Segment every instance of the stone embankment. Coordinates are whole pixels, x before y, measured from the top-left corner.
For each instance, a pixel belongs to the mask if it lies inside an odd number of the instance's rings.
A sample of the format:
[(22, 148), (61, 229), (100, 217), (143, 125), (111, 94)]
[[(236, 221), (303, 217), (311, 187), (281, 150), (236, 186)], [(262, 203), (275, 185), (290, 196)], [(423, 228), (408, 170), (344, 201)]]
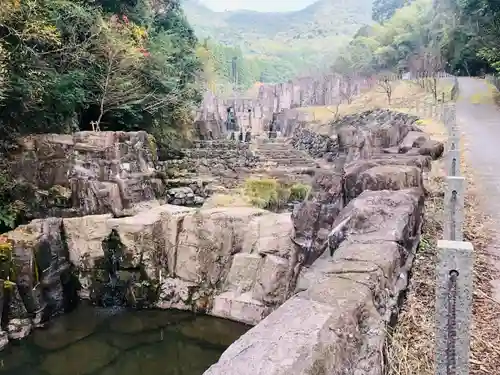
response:
[[(431, 158), (439, 156), (437, 151), (428, 156), (422, 151), (430, 141), (416, 126), (415, 119), (381, 113), (362, 114), (360, 119), (369, 118), (368, 122), (350, 123), (338, 128), (324, 154), (333, 153), (346, 163), (312, 169), (312, 191), (308, 200), (295, 207), (293, 214), (279, 214), (252, 207), (190, 208), (150, 201), (136, 206), (129, 216), (118, 217), (108, 214), (35, 220), (6, 234), (12, 246), (11, 256), (2, 260), (1, 270), (16, 270), (3, 280), (9, 280), (8, 297), (0, 298), (4, 312), (2, 326), (8, 331), (1, 337), (20, 338), (52, 316), (62, 312), (79, 297), (101, 305), (117, 304), (140, 307), (174, 308), (204, 312), (217, 316), (257, 325), (229, 348), (207, 374), (253, 374), (354, 373), (379, 374), (380, 355), (388, 320), (395, 311), (399, 294), (406, 284), (406, 277), (419, 239), (424, 197), (422, 174), (430, 168)], [(196, 150), (209, 158), (213, 153)], [(101, 164), (109, 166), (109, 158)]]
[[(398, 301), (407, 283), (407, 279), (419, 240), (423, 217), (424, 197), (423, 174), (431, 168), (431, 159), (439, 157), (439, 152), (424, 151), (423, 144), (430, 142), (427, 136), (417, 127), (415, 118), (381, 111), (360, 114), (356, 123), (348, 121), (342, 126), (336, 128), (331, 142), (338, 145), (338, 157), (346, 162), (341, 168), (321, 169), (316, 174), (310, 199), (297, 206), (292, 216), (294, 227), (291, 237), (298, 247), (301, 267), (292, 297), (228, 348), (217, 362), (204, 375), (233, 374), (364, 374), (383, 374), (383, 350), (388, 324), (398, 311)], [(295, 145), (317, 145), (312, 148), (314, 154), (331, 152), (328, 139), (311, 134), (311, 140), (303, 139)], [(442, 145), (433, 142), (433, 150), (442, 149)], [(303, 138), (305, 131), (296, 132)], [(392, 153), (395, 148), (399, 150), (397, 154)]]

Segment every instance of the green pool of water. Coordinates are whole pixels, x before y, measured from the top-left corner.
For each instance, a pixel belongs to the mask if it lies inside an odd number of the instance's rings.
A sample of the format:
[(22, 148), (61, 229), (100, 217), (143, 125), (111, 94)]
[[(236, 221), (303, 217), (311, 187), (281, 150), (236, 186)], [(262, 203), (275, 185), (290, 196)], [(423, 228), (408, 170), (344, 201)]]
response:
[(251, 327), (246, 325), (203, 315), (194, 315), (188, 312), (156, 310), (131, 311), (112, 309), (101, 309), (83, 305), (73, 312), (58, 318), (45, 328), (35, 330), (27, 339), (8, 346), (0, 355), (0, 375), (180, 375), (200, 375), (217, 360), (225, 349)]

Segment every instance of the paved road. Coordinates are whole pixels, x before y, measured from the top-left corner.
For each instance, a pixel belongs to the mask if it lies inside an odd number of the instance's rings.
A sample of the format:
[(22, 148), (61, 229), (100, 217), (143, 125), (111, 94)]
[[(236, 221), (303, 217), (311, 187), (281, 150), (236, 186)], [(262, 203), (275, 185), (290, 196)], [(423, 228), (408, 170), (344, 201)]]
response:
[[(493, 217), (494, 238), (489, 250), (492, 255), (500, 256), (500, 111), (492, 102), (485, 99), (488, 95), (490, 89), (485, 80), (471, 78), (459, 78), (460, 96), (457, 105), (457, 122), (466, 142), (466, 155), (475, 175), (477, 184), (480, 189), (482, 205), (487, 213)], [(500, 279), (494, 282), (495, 294), (495, 299), (500, 302)], [(495, 262), (500, 271), (500, 260)]]

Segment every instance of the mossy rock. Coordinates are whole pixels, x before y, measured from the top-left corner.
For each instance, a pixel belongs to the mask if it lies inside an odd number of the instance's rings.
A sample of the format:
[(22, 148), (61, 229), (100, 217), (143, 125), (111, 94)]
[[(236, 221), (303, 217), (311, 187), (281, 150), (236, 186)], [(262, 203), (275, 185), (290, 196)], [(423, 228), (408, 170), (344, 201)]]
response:
[(148, 133), (148, 138), (149, 148), (154, 161), (157, 161), (158, 159), (158, 148), (157, 144), (156, 139), (153, 135), (149, 134)]

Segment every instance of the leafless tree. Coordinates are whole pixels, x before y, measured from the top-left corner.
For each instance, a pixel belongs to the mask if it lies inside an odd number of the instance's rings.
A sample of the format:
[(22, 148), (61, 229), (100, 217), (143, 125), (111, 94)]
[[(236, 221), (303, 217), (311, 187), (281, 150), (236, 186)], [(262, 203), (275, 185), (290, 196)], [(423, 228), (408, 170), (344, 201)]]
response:
[(432, 94), (436, 103), (438, 100), (438, 91), (439, 73), (443, 71), (445, 64), (440, 48), (436, 47), (429, 47), (425, 54), (425, 69), (428, 73), (427, 82), (428, 80), (428, 89)]
[(334, 118), (334, 120), (338, 120), (340, 117), (340, 113), (339, 113), (341, 102), (341, 100), (337, 100), (335, 104), (331, 106), (327, 106), (326, 108), (333, 114)]
[(347, 102), (347, 104), (351, 104), (357, 92), (356, 88), (356, 84), (354, 75), (349, 74), (342, 76), (342, 78), (340, 84), (340, 94), (341, 98)]
[(437, 102), (439, 94), (438, 89), (439, 75), (444, 69), (445, 64), (440, 47), (431, 45), (413, 56), (410, 60), (410, 66), (417, 76), (417, 83), (423, 88), (432, 93), (435, 101)]
[(394, 75), (389, 74), (385, 73), (387, 74), (380, 74), (377, 78), (376, 84), (377, 86), (377, 91), (385, 94), (387, 98), (388, 102), (388, 105), (391, 105), (391, 100), (393, 91), (393, 87)]

